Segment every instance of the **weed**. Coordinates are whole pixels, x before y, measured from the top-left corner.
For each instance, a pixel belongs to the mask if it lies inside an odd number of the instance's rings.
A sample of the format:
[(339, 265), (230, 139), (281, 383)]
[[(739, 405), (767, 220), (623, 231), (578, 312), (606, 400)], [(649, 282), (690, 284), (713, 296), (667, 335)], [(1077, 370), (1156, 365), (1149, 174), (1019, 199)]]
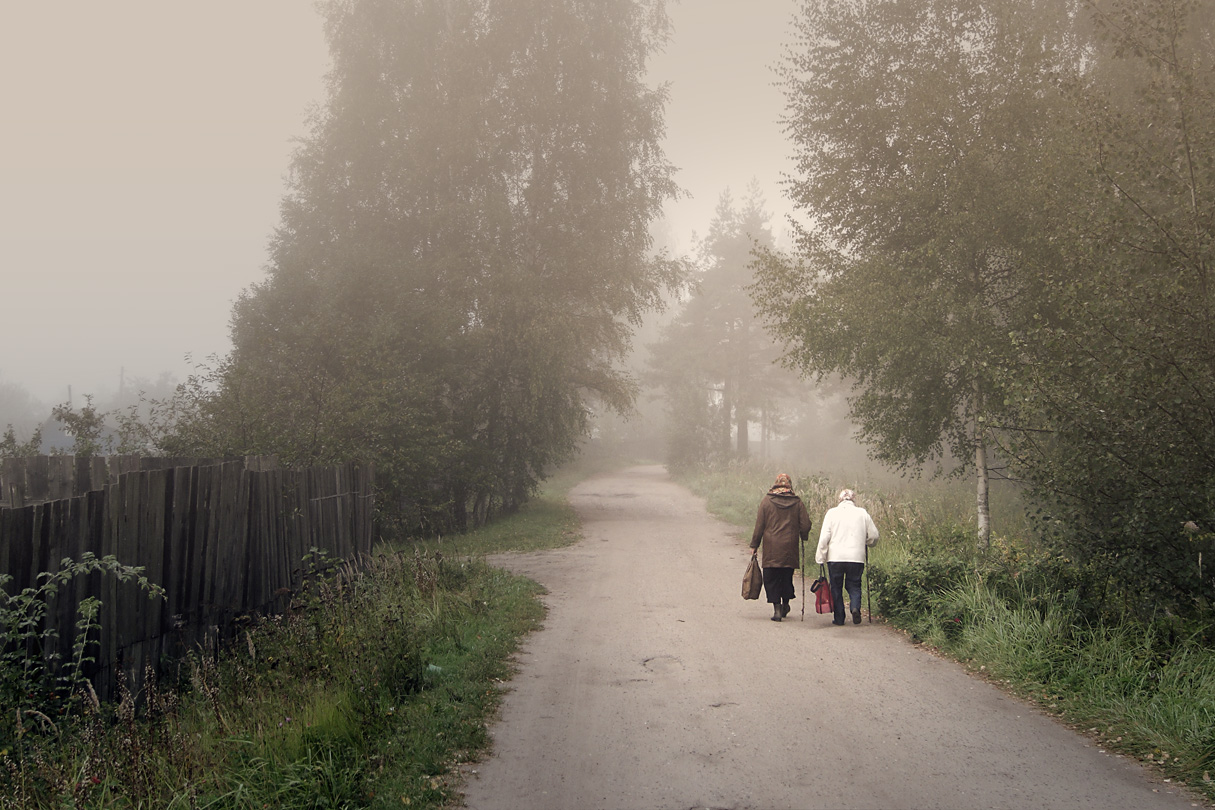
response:
[[(65, 661), (59, 650), (59, 628), (49, 610), (60, 590), (77, 578), (97, 573), (122, 581), (134, 580), (150, 598), (163, 598), (163, 589), (147, 580), (141, 567), (122, 565), (112, 556), (99, 557), (86, 551), (77, 562), (64, 557), (57, 572), (39, 572), (36, 585), (11, 596), (6, 587), (13, 579), (8, 575), (0, 575), (0, 716), (15, 716), (63, 718), (80, 706), (92, 689), (84, 670), (95, 661), (91, 652), (96, 646), (100, 600), (91, 596), (80, 601), (69, 655)], [(19, 721), (14, 727), (0, 726), (0, 749), (9, 750), (31, 729), (47, 729), (45, 724), (27, 725)]]

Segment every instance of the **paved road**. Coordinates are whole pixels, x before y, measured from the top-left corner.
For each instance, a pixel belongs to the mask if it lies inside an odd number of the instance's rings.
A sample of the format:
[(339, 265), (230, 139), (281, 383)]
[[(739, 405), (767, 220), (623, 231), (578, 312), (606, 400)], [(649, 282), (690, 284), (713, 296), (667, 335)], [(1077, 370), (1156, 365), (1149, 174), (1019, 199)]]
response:
[(703, 502), (669, 481), (662, 467), (638, 467), (584, 482), (570, 496), (583, 521), (584, 539), (568, 549), (498, 558), (502, 564), (547, 586), (549, 611), (544, 628), (529, 638), (518, 658), (520, 667), (493, 733), (494, 756), (466, 770), (465, 799), (473, 810), (688, 810), (692, 808), (807, 810), (814, 808), (1191, 808), (1197, 804), (1135, 763), (1103, 752), (1089, 740), (878, 624), (836, 627), (809, 606), (803, 623), (799, 598), (788, 620), (772, 623), (767, 603), (742, 601), (739, 592), (746, 556), (735, 530), (707, 516)]

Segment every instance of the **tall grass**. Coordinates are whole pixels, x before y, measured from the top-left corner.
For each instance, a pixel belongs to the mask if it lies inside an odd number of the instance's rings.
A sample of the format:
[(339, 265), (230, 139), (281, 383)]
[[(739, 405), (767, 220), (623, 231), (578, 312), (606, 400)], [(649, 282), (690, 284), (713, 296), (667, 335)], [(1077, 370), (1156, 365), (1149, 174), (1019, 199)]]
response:
[[(679, 480), (705, 499), (711, 512), (734, 525), (751, 527), (760, 498), (772, 484), (778, 472), (787, 472), (793, 477), (796, 492), (806, 504), (816, 525), (825, 511), (836, 504), (838, 491), (846, 487), (858, 492), (857, 502), (868, 510), (883, 530), (883, 542), (898, 546), (901, 539), (928, 529), (939, 532), (945, 527), (972, 533), (976, 524), (974, 482), (952, 478), (909, 479), (867, 470), (839, 472), (804, 470), (749, 461), (734, 461), (711, 466), (695, 472), (679, 476)], [(1012, 536), (1026, 533), (1028, 525), (1019, 491), (1008, 482), (995, 482), (992, 489), (991, 506), (993, 527), (997, 535)]]
[(923, 639), (1077, 725), (1085, 727), (1109, 747), (1145, 760), (1215, 797), (1209, 774), (1215, 767), (1215, 653), (1199, 638), (1167, 639), (1154, 626), (1129, 623), (1113, 625), (1078, 622), (1066, 596), (1042, 607), (1040, 600), (1011, 601), (973, 575), (964, 583), (941, 593), (911, 625)]
[(572, 462), (555, 471), (544, 483), (538, 493), (515, 513), (463, 534), (413, 542), (414, 546), (461, 556), (478, 557), (506, 552), (524, 552), (560, 548), (576, 542), (581, 536), (580, 521), (567, 499), (569, 491), (577, 484), (596, 474), (643, 462), (637, 458), (621, 455), (593, 442), (591, 447)]
[(443, 552), (458, 557), (470, 556), (474, 557), (511, 551), (532, 551), (562, 547), (573, 543), (581, 536), (578, 518), (562, 493), (547, 490), (523, 506), (508, 519), (491, 522), (483, 527), (465, 534), (418, 541), (410, 546)]
[(500, 681), (509, 675), (509, 655), (520, 636), (536, 626), (542, 614), (535, 585), (480, 563), (420, 551), (379, 555), (360, 573), (344, 566), (334, 575), (315, 578), (287, 615), (259, 622), (240, 635), (222, 660), (194, 657), (179, 662), (176, 682), (151, 678), (139, 713), (130, 695), (113, 708), (92, 703), (82, 715), (50, 726), (24, 728), (13, 745), (0, 752), (0, 808), (314, 808), (440, 806), (453, 796), (449, 775), (453, 764), (472, 757), (489, 742), (484, 724), (500, 700)]

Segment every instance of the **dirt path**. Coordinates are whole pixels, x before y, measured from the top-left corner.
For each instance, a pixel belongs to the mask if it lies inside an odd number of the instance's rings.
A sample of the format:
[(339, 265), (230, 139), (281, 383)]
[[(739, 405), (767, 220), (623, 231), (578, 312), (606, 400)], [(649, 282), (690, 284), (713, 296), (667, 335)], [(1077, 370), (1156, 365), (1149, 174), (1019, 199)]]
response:
[(584, 522), (584, 541), (564, 550), (501, 557), (498, 562), (547, 586), (550, 612), (543, 629), (529, 638), (519, 658), (520, 668), (493, 732), (494, 756), (467, 772), (466, 802), (474, 810), (628, 810), (870, 808), (1188, 808), (1196, 805), (1172, 785), (1155, 783), (1138, 764), (1103, 752), (1085, 738), (877, 624), (834, 626), (810, 607), (801, 622), (801, 594), (787, 620), (772, 623), (767, 603), (744, 602), (738, 593), (747, 556), (735, 530), (707, 516), (703, 502), (669, 481), (661, 467), (640, 467), (589, 480), (572, 491), (571, 500)]

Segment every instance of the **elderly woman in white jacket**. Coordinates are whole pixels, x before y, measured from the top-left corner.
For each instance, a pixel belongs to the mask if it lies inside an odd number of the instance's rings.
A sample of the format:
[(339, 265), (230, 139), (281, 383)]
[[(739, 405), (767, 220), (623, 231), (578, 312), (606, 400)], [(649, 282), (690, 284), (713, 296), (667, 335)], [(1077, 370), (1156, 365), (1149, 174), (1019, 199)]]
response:
[(850, 489), (842, 489), (838, 496), (838, 505), (827, 511), (822, 522), (815, 558), (817, 564), (827, 565), (834, 610), (833, 625), (845, 625), (843, 590), (847, 587), (853, 624), (861, 623), (861, 599), (862, 579), (868, 548), (875, 545), (879, 538), (879, 532), (868, 512), (855, 504), (855, 493)]

